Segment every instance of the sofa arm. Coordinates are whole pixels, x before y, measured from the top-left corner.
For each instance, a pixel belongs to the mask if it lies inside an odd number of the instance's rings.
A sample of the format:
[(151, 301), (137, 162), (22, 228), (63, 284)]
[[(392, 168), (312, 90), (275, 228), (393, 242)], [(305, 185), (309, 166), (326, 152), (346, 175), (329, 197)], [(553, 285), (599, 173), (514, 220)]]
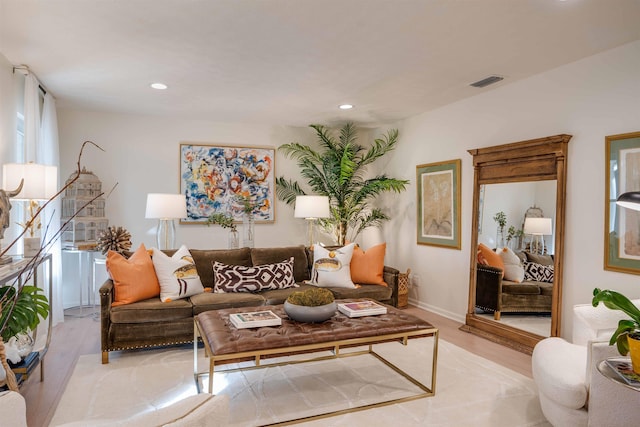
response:
[(502, 282), (502, 270), (499, 268), (478, 264), (477, 267), (476, 290), (476, 306), (482, 309), (495, 312), (500, 310)]
[(384, 266), (383, 275), (383, 279), (387, 284), (392, 291), (391, 302), (394, 307), (398, 307), (398, 282), (399, 270), (388, 266)]
[(105, 351), (108, 356), (109, 347), (108, 342), (108, 335), (110, 327), (110, 313), (114, 296), (114, 285), (112, 279), (107, 279), (99, 289), (100, 299), (101, 346), (103, 357), (103, 363), (107, 363), (108, 359), (105, 361)]

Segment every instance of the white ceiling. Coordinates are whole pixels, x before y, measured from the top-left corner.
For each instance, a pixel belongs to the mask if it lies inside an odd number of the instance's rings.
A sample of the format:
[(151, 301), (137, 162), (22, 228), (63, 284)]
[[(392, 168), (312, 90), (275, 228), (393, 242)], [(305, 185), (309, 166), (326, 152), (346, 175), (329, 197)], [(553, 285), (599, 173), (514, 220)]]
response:
[[(27, 64), (56, 97), (60, 108), (181, 116), (227, 122), (267, 123), (284, 125), (333, 124), (350, 120), (362, 125), (374, 125), (400, 119), (460, 100), (626, 43), (640, 39), (640, 0), (165, 0), (0, 0), (0, 51), (12, 64)], [(492, 74), (506, 76), (504, 81), (484, 89), (471, 88), (468, 84)], [(151, 90), (149, 84), (160, 80), (170, 86), (166, 91)], [(347, 101), (357, 108), (344, 112), (336, 108)]]

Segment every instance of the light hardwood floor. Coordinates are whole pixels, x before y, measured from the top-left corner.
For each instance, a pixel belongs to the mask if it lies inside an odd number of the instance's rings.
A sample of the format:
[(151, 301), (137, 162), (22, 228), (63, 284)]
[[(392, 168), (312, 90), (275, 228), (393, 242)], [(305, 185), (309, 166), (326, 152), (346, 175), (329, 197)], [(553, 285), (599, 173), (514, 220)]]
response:
[[(26, 400), (27, 410), (27, 422), (30, 427), (48, 426), (77, 360), (80, 355), (100, 352), (100, 333), (99, 322), (90, 317), (83, 318), (65, 318), (65, 322), (54, 327), (50, 348), (45, 358), (45, 378), (43, 382), (39, 381), (40, 375), (37, 369), (20, 390)], [(406, 311), (430, 322), (440, 330), (440, 338), (467, 350), (527, 376), (531, 378), (531, 357), (527, 355), (459, 330), (461, 324), (433, 313), (410, 306)]]

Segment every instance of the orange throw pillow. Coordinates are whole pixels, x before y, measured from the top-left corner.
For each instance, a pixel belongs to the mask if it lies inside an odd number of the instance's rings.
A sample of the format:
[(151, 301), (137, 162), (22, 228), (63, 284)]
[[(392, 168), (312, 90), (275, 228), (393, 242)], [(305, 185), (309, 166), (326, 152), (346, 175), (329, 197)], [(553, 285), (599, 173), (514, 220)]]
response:
[(370, 248), (365, 252), (358, 245), (354, 249), (350, 267), (352, 281), (357, 284), (373, 284), (377, 285), (388, 286), (383, 279), (384, 262), (386, 247), (386, 242)]
[(114, 283), (114, 301), (112, 306), (117, 306), (131, 303), (151, 298), (160, 294), (160, 286), (155, 271), (152, 260), (144, 245), (142, 243), (129, 259), (124, 258), (121, 254), (113, 251), (108, 251), (106, 262), (106, 267)]
[(489, 266), (500, 268), (504, 273), (505, 266), (503, 261), (499, 254), (493, 251), (488, 247), (481, 243), (478, 245), (479, 253), (478, 259), (484, 258)]

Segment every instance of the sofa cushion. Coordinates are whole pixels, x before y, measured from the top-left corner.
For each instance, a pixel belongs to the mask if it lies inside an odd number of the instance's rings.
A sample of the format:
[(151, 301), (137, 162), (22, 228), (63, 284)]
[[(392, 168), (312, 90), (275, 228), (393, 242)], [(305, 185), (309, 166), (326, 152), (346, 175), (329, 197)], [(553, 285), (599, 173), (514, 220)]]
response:
[(554, 280), (554, 265), (544, 265), (532, 262), (524, 262), (525, 280), (552, 283)]
[(198, 293), (205, 292), (192, 257), (186, 246), (182, 245), (171, 257), (166, 255), (158, 249), (154, 249), (152, 258), (157, 277), (160, 284), (160, 298), (162, 302), (185, 298)]
[(127, 259), (118, 253), (110, 250), (107, 255), (106, 267), (114, 283), (114, 307), (147, 299), (159, 295), (160, 288), (151, 257), (142, 243), (129, 259)]
[(270, 289), (283, 289), (297, 286), (293, 278), (293, 256), (287, 260), (273, 264), (257, 265), (249, 267), (229, 265), (214, 261), (213, 265), (215, 288), (215, 292), (258, 292)]
[(540, 288), (536, 284), (529, 282), (517, 283), (503, 280), (502, 285), (502, 292), (505, 293), (517, 295), (540, 295)]
[[(478, 246), (478, 259), (479, 263), (487, 265), (494, 267), (499, 268), (504, 272), (504, 263), (499, 255), (481, 242)], [(484, 262), (479, 262), (482, 260)]]
[(534, 254), (529, 252), (525, 252), (526, 258), (527, 256), (527, 261), (543, 265), (549, 265), (553, 266), (554, 264), (554, 260), (552, 255), (548, 255)]
[(314, 260), (311, 283), (319, 287), (341, 287), (354, 289), (356, 287), (351, 279), (350, 268), (350, 264), (355, 244), (351, 243), (340, 248), (330, 250), (323, 247), (319, 244), (314, 245)]
[(114, 323), (138, 323), (161, 322), (169, 322), (173, 320), (192, 317), (193, 313), (193, 307), (189, 300), (180, 299), (164, 303), (157, 297), (129, 304), (112, 307), (110, 314), (110, 320)]
[(251, 248), (246, 248), (222, 250), (203, 250), (193, 249), (190, 251), (195, 263), (198, 274), (204, 287), (214, 288), (214, 281), (212, 265), (214, 260), (225, 264), (232, 265), (252, 266)]
[(386, 242), (369, 248), (366, 252), (356, 245), (354, 249), (350, 265), (352, 281), (357, 284), (371, 284), (387, 286), (387, 283), (383, 281), (384, 262), (386, 247)]
[(327, 288), (334, 294), (335, 299), (362, 298), (369, 298), (381, 301), (386, 301), (392, 298), (392, 289), (389, 287), (385, 287), (377, 285), (362, 285), (356, 289), (337, 287), (331, 287)]
[(251, 255), (252, 265), (260, 265), (278, 263), (293, 257), (294, 259), (293, 269), (294, 279), (297, 282), (302, 282), (310, 279), (310, 272), (305, 247), (301, 245), (299, 246), (268, 248), (255, 248), (251, 249)]
[(523, 267), (521, 264), (521, 260), (510, 248), (506, 247), (498, 252), (504, 264), (504, 279), (518, 283), (521, 283), (524, 279), (525, 272)]
[(262, 294), (248, 293), (202, 293), (190, 297), (189, 299), (193, 305), (193, 315), (206, 311), (226, 308), (263, 306), (265, 303), (265, 299)]

